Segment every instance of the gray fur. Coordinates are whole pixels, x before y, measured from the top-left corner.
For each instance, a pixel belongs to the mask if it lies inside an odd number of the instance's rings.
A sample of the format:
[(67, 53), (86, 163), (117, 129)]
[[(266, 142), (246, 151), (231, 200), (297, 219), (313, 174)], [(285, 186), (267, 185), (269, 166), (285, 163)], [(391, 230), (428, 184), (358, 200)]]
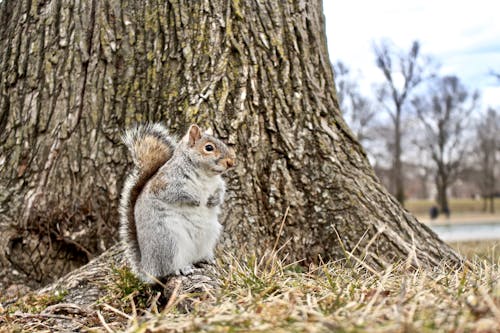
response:
[(125, 244), (125, 254), (133, 272), (139, 272), (140, 269), (139, 264), (141, 260), (141, 251), (136, 237), (135, 222), (130, 217), (130, 210), (134, 210), (135, 201), (133, 193), (138, 190), (141, 191), (145, 184), (138, 184), (145, 181), (141, 179), (146, 175), (148, 179), (153, 175), (143, 174), (146, 172), (154, 173), (156, 170), (144, 170), (139, 160), (139, 152), (135, 150), (135, 143), (149, 136), (155, 137), (158, 141), (162, 143), (169, 155), (167, 159), (171, 157), (177, 144), (175, 138), (169, 134), (166, 128), (162, 125), (158, 123), (145, 124), (137, 125), (125, 132), (122, 139), (131, 154), (134, 166), (131, 172), (126, 178), (121, 195), (119, 208), (120, 220), (120, 225), (119, 232), (121, 241)]
[(222, 190), (219, 187), (213, 194), (208, 197), (207, 203), (207, 207), (213, 207), (218, 206), (223, 202), (223, 198), (224, 194)]
[[(185, 136), (178, 144), (172, 156), (147, 183), (135, 202), (134, 212), (138, 249), (128, 246), (130, 240), (123, 238), (127, 246), (131, 267), (141, 280), (151, 283), (158, 279), (171, 274), (191, 274), (193, 264), (202, 261), (213, 261), (216, 242), (223, 228), (218, 221), (218, 216), (225, 192), (225, 184), (221, 175), (227, 168), (220, 165), (220, 158), (203, 155), (196, 148), (188, 145), (188, 140)], [(216, 145), (222, 157), (234, 159), (234, 153), (230, 152), (224, 143), (211, 136), (206, 135), (202, 137)], [(126, 202), (127, 192), (126, 184), (122, 198), (122, 203)], [(126, 230), (121, 232), (122, 237), (128, 234)], [(128, 178), (133, 183), (133, 175)], [(132, 252), (140, 252), (139, 256)], [(122, 223), (122, 230), (126, 224)]]

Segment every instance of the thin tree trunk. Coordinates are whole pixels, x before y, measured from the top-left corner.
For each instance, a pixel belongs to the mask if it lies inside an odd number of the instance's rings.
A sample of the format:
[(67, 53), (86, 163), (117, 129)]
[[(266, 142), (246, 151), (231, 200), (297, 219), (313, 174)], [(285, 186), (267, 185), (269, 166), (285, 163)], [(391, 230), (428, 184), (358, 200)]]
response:
[[(411, 255), (415, 263), (434, 266), (444, 258), (458, 264), (461, 259), (428, 228), (418, 223), (379, 183), (362, 148), (344, 123), (338, 107), (331, 67), (327, 52), (321, 2), (193, 1), (135, 1), (57, 0), (41, 2), (4, 0), (1, 4), (0, 95), (1, 163), (0, 224), (4, 231), (0, 245), (5, 257), (1, 265), (21, 267), (28, 279), (35, 275), (40, 282), (62, 272), (52, 268), (62, 258), (47, 258), (54, 252), (83, 261), (117, 241), (117, 203), (124, 175), (128, 167), (125, 149), (120, 142), (120, 135), (125, 127), (136, 121), (162, 121), (175, 133), (180, 133), (192, 122), (212, 127), (215, 134), (235, 146), (238, 153), (238, 167), (228, 176), (229, 190), (221, 220), (225, 228), (222, 245), (230, 251), (246, 250), (261, 253), (272, 248), (277, 238), (290, 259), (344, 258), (349, 251), (376, 268)], [(38, 252), (39, 261), (30, 263), (25, 253)]]
[(395, 190), (395, 196), (399, 203), (404, 206), (405, 197), (404, 188), (404, 183), (402, 165), (401, 154), (402, 156), (401, 141), (402, 137), (401, 130), (401, 107), (397, 106), (395, 125), (395, 135), (394, 139), (395, 141), (393, 169), (394, 174)]
[(449, 211), (448, 196), (447, 194), (448, 186), (447, 176), (443, 173), (438, 171), (438, 176), (437, 174), (436, 178), (437, 200), (440, 211), (440, 212), (445, 214), (449, 216), (450, 211)]
[[(496, 186), (495, 173), (495, 157), (496, 156), (492, 156), (493, 161), (489, 175), (490, 175), (490, 180), (489, 184), (490, 188), (490, 213), (493, 214), (495, 213), (495, 203), (494, 205), (495, 197)], [(493, 155), (496, 153), (497, 152), (493, 152)]]
[(448, 199), (447, 190), (447, 186), (444, 186), (440, 189), (439, 194), (439, 204), (441, 211), (449, 217), (450, 213)]

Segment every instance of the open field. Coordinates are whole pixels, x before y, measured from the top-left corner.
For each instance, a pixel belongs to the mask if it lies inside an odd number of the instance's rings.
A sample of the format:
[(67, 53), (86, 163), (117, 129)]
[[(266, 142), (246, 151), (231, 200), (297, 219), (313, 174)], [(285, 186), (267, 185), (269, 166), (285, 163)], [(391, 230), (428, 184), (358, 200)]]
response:
[(440, 215), (438, 218), (431, 220), (428, 215), (418, 215), (416, 216), (419, 221), (423, 223), (436, 225), (459, 224), (477, 224), (475, 223), (483, 224), (500, 223), (500, 211), (494, 214), (484, 213), (464, 213), (451, 215), (449, 219), (445, 215)]
[[(467, 213), (483, 213), (483, 207), (484, 203), (483, 200), (469, 199), (450, 199), (449, 203), (452, 216)], [(422, 216), (429, 216), (429, 210), (434, 204), (435, 206), (435, 201), (429, 200), (412, 199), (405, 202), (405, 208), (415, 215)], [(500, 200), (497, 198), (494, 203), (496, 212), (500, 212)]]

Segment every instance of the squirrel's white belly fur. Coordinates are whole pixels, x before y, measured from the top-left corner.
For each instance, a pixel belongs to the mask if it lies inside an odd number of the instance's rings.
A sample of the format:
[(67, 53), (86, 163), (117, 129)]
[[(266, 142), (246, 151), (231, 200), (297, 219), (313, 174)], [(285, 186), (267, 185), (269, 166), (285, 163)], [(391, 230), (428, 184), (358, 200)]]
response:
[(200, 206), (188, 206), (176, 203), (172, 204), (164, 202), (159, 198), (151, 200), (151, 197), (139, 196), (136, 205), (146, 209), (136, 209), (135, 216), (137, 223), (137, 236), (141, 254), (141, 265), (136, 271), (144, 280), (151, 281), (151, 276), (158, 277), (174, 274), (191, 270), (191, 265), (200, 261), (213, 261), (213, 252), (223, 227), (218, 223), (219, 206), (207, 207), (208, 196), (203, 194), (212, 192), (224, 182), (219, 176), (214, 179), (210, 181), (200, 181), (195, 179), (184, 186), (201, 189)]
[(196, 207), (190, 208), (188, 213), (186, 207), (172, 207), (171, 216), (165, 220), (165, 223), (170, 226), (172, 231), (179, 236), (178, 243), (178, 255), (174, 257), (173, 268), (175, 272), (201, 260), (209, 260), (213, 259), (213, 252), (218, 238), (221, 232), (222, 227), (219, 223), (217, 218), (219, 207), (208, 208), (206, 207)]
[(224, 186), (224, 182), (220, 176), (210, 178), (206, 177), (201, 178), (193, 177), (192, 181), (186, 184), (188, 188), (188, 192), (194, 193), (198, 192), (200, 195), (200, 206), (190, 207), (183, 207), (179, 206), (173, 207), (172, 211), (179, 219), (180, 223), (178, 224), (184, 232), (185, 239), (183, 241), (185, 253), (180, 255), (179, 258), (182, 262), (178, 262), (179, 269), (201, 260), (212, 260), (214, 248), (222, 230), (222, 227), (218, 221), (218, 215), (220, 211), (220, 206), (208, 207), (208, 203), (209, 193), (213, 193), (218, 187)]

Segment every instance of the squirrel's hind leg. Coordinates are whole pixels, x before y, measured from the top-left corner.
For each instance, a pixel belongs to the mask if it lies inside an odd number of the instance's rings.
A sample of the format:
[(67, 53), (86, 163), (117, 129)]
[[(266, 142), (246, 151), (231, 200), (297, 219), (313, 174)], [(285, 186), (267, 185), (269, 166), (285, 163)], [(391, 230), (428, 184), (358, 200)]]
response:
[(186, 266), (181, 268), (175, 271), (175, 275), (184, 275), (184, 276), (193, 274), (195, 270), (196, 269), (192, 266), (194, 265), (188, 265)]
[(195, 263), (195, 265), (200, 264), (204, 264), (215, 265), (216, 263), (216, 262), (215, 258), (213, 254), (211, 254), (199, 260)]

